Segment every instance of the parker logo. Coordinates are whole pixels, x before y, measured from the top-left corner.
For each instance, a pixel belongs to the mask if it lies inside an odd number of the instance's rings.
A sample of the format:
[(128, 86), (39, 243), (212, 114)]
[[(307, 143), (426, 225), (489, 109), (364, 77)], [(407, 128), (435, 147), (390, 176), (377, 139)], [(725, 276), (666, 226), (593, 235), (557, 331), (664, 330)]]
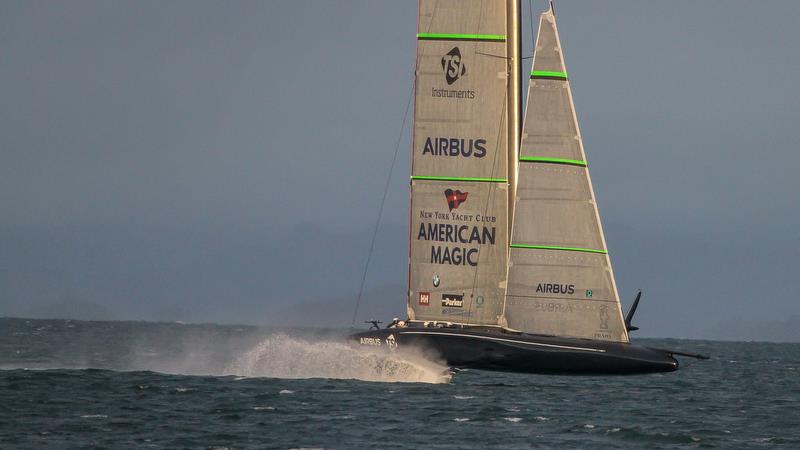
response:
[(445, 76), (448, 85), (451, 85), (459, 79), (459, 77), (466, 74), (466, 67), (463, 63), (460, 51), (458, 47), (454, 47), (452, 50), (442, 57), (441, 63)]
[(449, 210), (451, 211), (454, 209), (458, 209), (459, 206), (467, 200), (468, 192), (462, 192), (458, 190), (447, 189), (443, 192), (448, 202)]
[(450, 307), (463, 308), (463, 295), (449, 294), (442, 294), (442, 298), (441, 307)]
[(419, 305), (424, 306), (429, 306), (430, 302), (430, 293), (428, 292), (420, 292), (419, 295)]

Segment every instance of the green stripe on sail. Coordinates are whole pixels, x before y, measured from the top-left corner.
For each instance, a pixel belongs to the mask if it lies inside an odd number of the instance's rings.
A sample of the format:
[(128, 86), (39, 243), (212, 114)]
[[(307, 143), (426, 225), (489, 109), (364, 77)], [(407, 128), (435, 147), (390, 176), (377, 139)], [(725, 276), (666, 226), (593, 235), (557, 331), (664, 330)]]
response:
[(520, 156), (519, 160), (525, 162), (537, 162), (546, 163), (565, 164), (586, 167), (587, 165), (586, 161), (558, 158), (544, 157), (540, 157)]
[(569, 247), (553, 246), (535, 245), (519, 244), (512, 244), (509, 246), (513, 248), (536, 249), (555, 250), (584, 252), (593, 253), (606, 254), (609, 253), (605, 250), (582, 248)]
[(411, 180), (419, 180), (442, 181), (455, 181), (478, 182), (485, 182), (502, 183), (506, 183), (508, 180), (504, 178), (491, 178), (469, 177), (452, 177), (430, 176), (411, 176)]
[(481, 41), (502, 42), (506, 41), (506, 35), (476, 34), (464, 34), (442, 33), (418, 33), (417, 38), (421, 40), (444, 40), (467, 41)]
[(558, 71), (542, 71), (532, 70), (530, 74), (532, 78), (533, 77), (555, 78), (562, 79), (567, 79), (567, 73)]

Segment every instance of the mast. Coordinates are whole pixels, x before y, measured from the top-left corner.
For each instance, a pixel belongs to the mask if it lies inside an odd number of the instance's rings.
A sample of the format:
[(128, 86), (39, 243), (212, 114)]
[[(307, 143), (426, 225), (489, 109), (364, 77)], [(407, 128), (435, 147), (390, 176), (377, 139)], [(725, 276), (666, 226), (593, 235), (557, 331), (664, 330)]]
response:
[(507, 116), (509, 121), (508, 132), (508, 232), (510, 237), (513, 218), (518, 168), (518, 158), (522, 124), (521, 97), (522, 93), (521, 88), (521, 13), (520, 0), (506, 0), (507, 19), (507, 53), (509, 57), (509, 79), (507, 91)]

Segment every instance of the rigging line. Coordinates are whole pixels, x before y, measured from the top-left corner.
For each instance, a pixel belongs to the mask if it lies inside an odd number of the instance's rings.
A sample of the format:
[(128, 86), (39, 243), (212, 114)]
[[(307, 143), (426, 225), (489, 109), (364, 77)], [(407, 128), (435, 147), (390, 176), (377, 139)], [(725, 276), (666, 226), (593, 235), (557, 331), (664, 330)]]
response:
[(394, 153), (385, 185), (384, 190), (371, 240), (368, 254), (364, 270), (361, 281), (357, 299), (352, 318), (351, 326), (354, 326), (361, 301), (369, 266), (373, 252), (377, 234), (381, 220), (386, 198), (388, 194), (391, 178), (397, 158), (398, 152), (406, 126), (408, 114), (410, 107), (414, 91), (413, 83), (409, 94), (400, 132), (396, 142)]
[(535, 42), (534, 29), (533, 10), (532, 1), (534, 0), (529, 0), (529, 9), (530, 27), (531, 41), (533, 48), (534, 52), (535, 50)]
[(497, 58), (500, 59), (504, 59), (508, 60), (512, 58), (505, 56), (503, 56), (495, 55), (487, 53), (480, 52), (476, 51), (475, 53), (479, 55)]

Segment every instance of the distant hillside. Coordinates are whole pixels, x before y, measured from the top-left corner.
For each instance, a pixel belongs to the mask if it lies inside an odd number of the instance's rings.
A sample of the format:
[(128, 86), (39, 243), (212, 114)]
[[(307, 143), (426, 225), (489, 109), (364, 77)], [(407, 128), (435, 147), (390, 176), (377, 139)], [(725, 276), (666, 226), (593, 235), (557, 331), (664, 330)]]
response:
[(63, 319), (86, 320), (114, 320), (115, 316), (111, 309), (89, 301), (68, 299), (44, 305), (36, 306), (29, 308), (26, 314), (22, 314), (26, 317), (41, 319)]

